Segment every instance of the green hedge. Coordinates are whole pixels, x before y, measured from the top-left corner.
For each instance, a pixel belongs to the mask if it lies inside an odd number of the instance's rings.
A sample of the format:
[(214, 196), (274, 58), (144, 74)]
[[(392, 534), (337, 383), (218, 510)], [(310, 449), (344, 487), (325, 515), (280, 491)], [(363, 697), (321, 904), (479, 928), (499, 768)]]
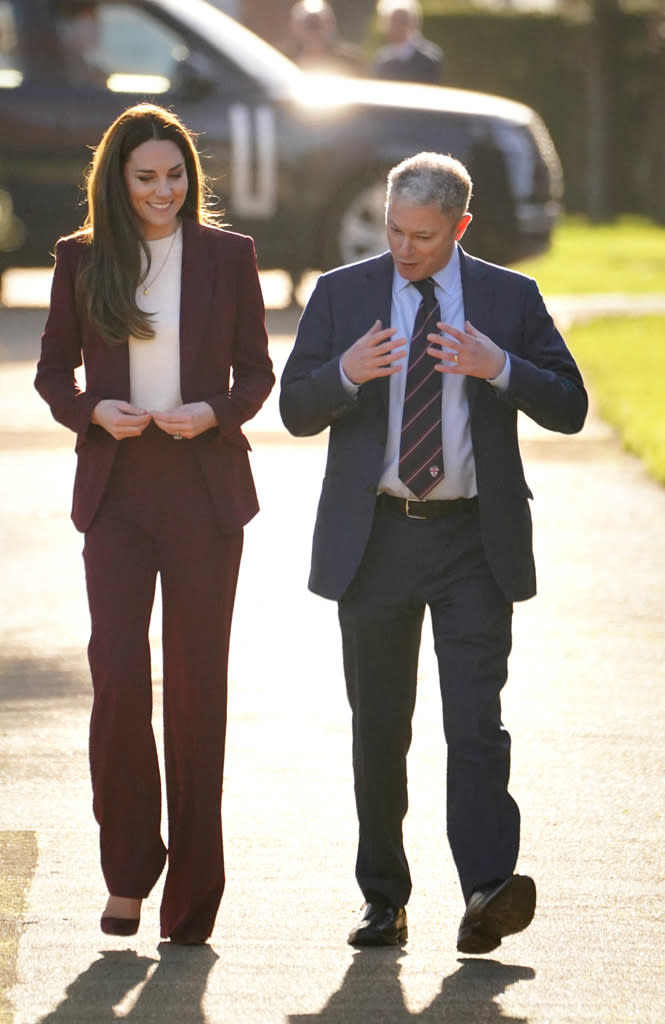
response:
[[(585, 94), (591, 28), (558, 15), (528, 15), (511, 13), (463, 12), (425, 16), (423, 33), (442, 47), (446, 56), (445, 85), (494, 93), (521, 101), (536, 109), (546, 122), (562, 161), (566, 182), (566, 205), (570, 212), (586, 212), (585, 195), (587, 118)], [(648, 125), (648, 99), (655, 87), (655, 76), (659, 73), (648, 49), (645, 17), (641, 15), (621, 13), (613, 35), (616, 52), (612, 60), (612, 118), (613, 138), (608, 165), (611, 177), (611, 199), (616, 212), (650, 213), (646, 184), (645, 149), (650, 132)]]

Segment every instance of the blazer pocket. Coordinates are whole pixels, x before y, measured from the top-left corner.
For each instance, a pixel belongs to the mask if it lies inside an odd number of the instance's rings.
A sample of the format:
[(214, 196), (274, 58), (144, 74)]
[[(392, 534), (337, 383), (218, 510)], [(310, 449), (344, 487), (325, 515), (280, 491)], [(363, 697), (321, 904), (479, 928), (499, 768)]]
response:
[(78, 453), (87, 445), (91, 443), (100, 444), (108, 444), (110, 443), (117, 444), (114, 438), (102, 427), (96, 424), (89, 423), (85, 429), (77, 434), (74, 451)]
[(252, 450), (249, 441), (242, 431), (238, 430), (233, 432), (221, 434), (218, 429), (216, 432), (211, 432), (211, 441), (216, 444), (222, 447), (228, 447), (241, 449), (246, 452)]

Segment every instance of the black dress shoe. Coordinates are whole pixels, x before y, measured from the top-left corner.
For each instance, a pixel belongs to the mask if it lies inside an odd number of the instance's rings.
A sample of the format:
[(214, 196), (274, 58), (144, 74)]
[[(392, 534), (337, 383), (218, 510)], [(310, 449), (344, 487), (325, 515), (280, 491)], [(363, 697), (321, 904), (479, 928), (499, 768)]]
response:
[(534, 915), (536, 902), (536, 888), (534, 880), (527, 876), (515, 875), (508, 879), (474, 891), (470, 898), (459, 928), (457, 939), (457, 951), (470, 954), (482, 954), (490, 952), (499, 946), (503, 937), (521, 931), (529, 925)]
[(348, 943), (356, 947), (371, 946), (385, 946), (396, 945), (406, 942), (408, 937), (407, 919), (405, 908), (396, 908), (389, 904), (374, 902), (367, 902), (364, 907), (359, 923), (350, 933), (348, 937)]
[(208, 937), (193, 933), (183, 932), (185, 933), (177, 933), (168, 937), (170, 942), (175, 945), (186, 946), (200, 946), (205, 945), (208, 941)]

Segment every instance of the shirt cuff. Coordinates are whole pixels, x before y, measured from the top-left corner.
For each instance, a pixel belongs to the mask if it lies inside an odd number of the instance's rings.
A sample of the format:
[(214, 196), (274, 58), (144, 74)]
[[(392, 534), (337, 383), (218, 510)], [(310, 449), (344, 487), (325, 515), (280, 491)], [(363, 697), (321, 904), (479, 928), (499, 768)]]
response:
[(353, 383), (346, 375), (342, 366), (342, 360), (340, 356), (339, 366), (339, 370), (341, 382), (344, 389), (349, 395), (357, 395), (360, 386)]
[(509, 353), (505, 352), (505, 361), (504, 366), (500, 373), (494, 378), (488, 379), (488, 383), (499, 391), (506, 391), (509, 385), (511, 365)]

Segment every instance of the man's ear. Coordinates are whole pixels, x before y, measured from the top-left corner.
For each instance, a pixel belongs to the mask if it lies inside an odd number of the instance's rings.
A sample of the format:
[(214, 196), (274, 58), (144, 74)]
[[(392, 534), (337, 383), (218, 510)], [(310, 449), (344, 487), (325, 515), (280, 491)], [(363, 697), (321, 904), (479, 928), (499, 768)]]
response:
[(458, 224), (456, 229), (455, 236), (455, 240), (458, 241), (461, 239), (465, 232), (472, 219), (472, 214), (468, 212), (463, 215)]

